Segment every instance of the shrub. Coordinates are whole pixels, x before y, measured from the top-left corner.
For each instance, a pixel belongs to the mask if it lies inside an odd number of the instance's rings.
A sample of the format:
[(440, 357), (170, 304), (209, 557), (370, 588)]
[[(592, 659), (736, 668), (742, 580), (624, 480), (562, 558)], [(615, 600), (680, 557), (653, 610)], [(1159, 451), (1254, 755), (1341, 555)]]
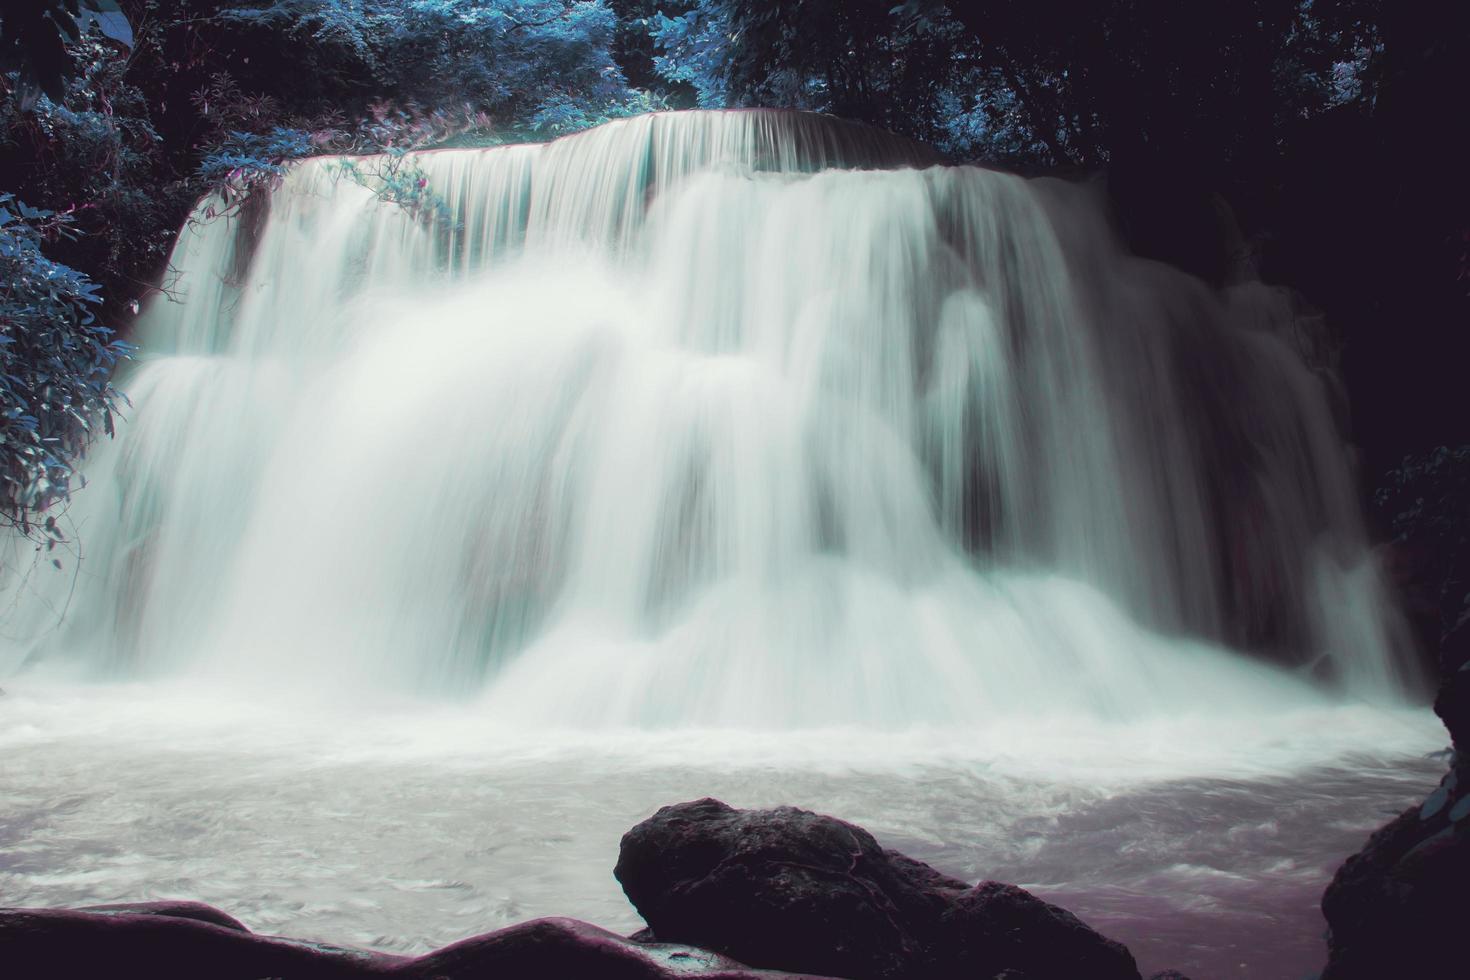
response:
[(53, 541), (62, 539), (53, 515), (41, 516), (69, 495), (77, 464), (99, 428), (111, 435), (119, 394), (110, 384), (114, 366), (130, 347), (114, 338), (113, 331), (97, 321), (94, 310), (101, 302), (98, 286), (80, 272), (46, 257), (42, 249), (45, 238), (69, 235), (70, 216), (32, 208), (7, 193), (0, 193), (0, 515), (25, 533), (40, 532)]

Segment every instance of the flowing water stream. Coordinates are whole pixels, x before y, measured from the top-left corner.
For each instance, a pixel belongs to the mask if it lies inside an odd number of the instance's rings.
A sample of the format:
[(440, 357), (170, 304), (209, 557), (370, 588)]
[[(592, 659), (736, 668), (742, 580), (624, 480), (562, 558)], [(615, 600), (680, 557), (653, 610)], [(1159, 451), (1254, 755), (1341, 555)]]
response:
[[(203, 898), (266, 931), (415, 950), (539, 914), (575, 914), (618, 929), (637, 924), (610, 875), (618, 834), (660, 804), (710, 794), (738, 805), (793, 803), (840, 815), (956, 875), (1020, 881), (1132, 945), (1145, 966), (1217, 976), (1300, 977), (1321, 959), (1317, 898), (1330, 870), (1374, 826), (1434, 782), (1443, 732), (1413, 698), (1404, 630), (1367, 551), (1331, 379), (1292, 296), (1244, 279), (1219, 291), (1120, 249), (1092, 188), (937, 165), (924, 149), (861, 127), (803, 114), (694, 112), (631, 118), (549, 144), (297, 164), (263, 207), (224, 216), (207, 200), (178, 239), (173, 287), (143, 312), (138, 361), (121, 382), (135, 406), (115, 441), (98, 446), (63, 524), (72, 543), (52, 554), (10, 542), (0, 658), (0, 902), (44, 905), (168, 896)], [(415, 210), (392, 199), (422, 178), (446, 207)]]

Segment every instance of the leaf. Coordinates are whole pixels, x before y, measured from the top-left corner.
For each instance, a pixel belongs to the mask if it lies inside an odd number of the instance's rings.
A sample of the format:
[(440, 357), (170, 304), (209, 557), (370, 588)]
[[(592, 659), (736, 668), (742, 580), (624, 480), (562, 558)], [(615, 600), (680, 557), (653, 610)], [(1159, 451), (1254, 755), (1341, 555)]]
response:
[(98, 28), (105, 36), (122, 44), (132, 50), (134, 43), (134, 35), (129, 22), (114, 0), (86, 0), (85, 5), (88, 9), (83, 12), (78, 19), (80, 30), (85, 31), (90, 24), (96, 24)]

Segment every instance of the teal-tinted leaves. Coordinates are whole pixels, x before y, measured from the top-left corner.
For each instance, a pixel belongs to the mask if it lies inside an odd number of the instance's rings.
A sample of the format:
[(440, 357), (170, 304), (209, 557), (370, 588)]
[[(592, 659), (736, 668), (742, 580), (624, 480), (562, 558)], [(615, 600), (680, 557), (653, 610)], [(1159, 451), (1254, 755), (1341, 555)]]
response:
[(134, 42), (131, 25), (115, 0), (29, 0), (0, 6), (0, 71), (16, 71), (15, 93), (23, 111), (33, 108), (42, 93), (59, 105), (64, 99), (69, 82), (77, 75), (77, 67), (66, 46), (79, 42), (90, 27), (95, 25), (105, 37), (131, 48)]
[(284, 174), (287, 161), (309, 155), (312, 150), (310, 133), (278, 126), (263, 134), (235, 131), (228, 132), (200, 162), (196, 175), (207, 184), (213, 186), (229, 207), (235, 206), (259, 186), (272, 184)]
[[(96, 323), (92, 309), (102, 301), (98, 287), (79, 271), (48, 258), (42, 250), (45, 239), (65, 231), (69, 217), (30, 207), (7, 193), (0, 193), (0, 308), (0, 509), (5, 519), (31, 533), (34, 519), (68, 495), (75, 475), (74, 467), (91, 441), (97, 418), (102, 418), (104, 431), (112, 432), (112, 414), (120, 397), (109, 381), (117, 360), (127, 355), (128, 346), (112, 339), (110, 330)], [(60, 533), (49, 518), (40, 526), (51, 541)]]
[(132, 49), (134, 42), (134, 37), (131, 25), (115, 0), (81, 0), (82, 9), (77, 19), (78, 26), (83, 32), (94, 23), (103, 35)]

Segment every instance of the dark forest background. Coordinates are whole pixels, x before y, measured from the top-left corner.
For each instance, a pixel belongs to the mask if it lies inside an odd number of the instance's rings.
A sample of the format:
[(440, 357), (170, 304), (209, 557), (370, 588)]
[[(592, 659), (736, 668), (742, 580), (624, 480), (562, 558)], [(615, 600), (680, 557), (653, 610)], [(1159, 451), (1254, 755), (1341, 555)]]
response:
[(240, 203), (298, 156), (553, 138), (618, 116), (668, 107), (793, 106), (859, 119), (935, 145), (948, 159), (1033, 173), (1104, 174), (1119, 229), (1133, 249), (1222, 284), (1242, 266), (1296, 291), (1326, 322), (1352, 410), (1347, 425), (1380, 537), (1395, 540), (1400, 574), (1428, 638), (1465, 630), (1470, 608), (1470, 188), (1467, 179), (1470, 6), (1384, 0), (972, 0), (0, 0), (0, 487), (0, 511), (38, 536), (59, 534), (45, 514), (70, 491), (75, 459), (125, 404), (108, 384), (136, 303), (169, 279), (165, 261), (175, 232), (203, 192), (220, 189)]

